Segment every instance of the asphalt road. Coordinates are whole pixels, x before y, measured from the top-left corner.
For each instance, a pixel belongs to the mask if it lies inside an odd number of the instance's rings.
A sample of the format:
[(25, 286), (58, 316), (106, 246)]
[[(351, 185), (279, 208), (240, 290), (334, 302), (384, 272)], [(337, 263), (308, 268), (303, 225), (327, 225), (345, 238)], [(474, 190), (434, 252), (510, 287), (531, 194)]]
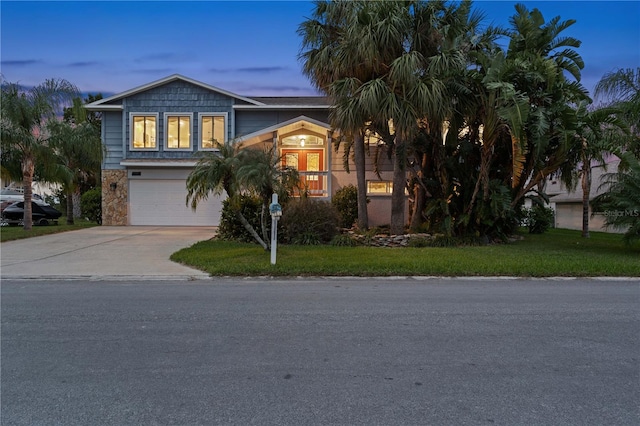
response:
[(120, 282), (3, 280), (1, 288), (1, 425), (15, 425), (521, 425), (640, 425), (640, 283), (632, 281), (466, 280), (445, 279), (363, 280), (324, 279), (308, 280), (218, 280), (189, 282), (153, 281)]

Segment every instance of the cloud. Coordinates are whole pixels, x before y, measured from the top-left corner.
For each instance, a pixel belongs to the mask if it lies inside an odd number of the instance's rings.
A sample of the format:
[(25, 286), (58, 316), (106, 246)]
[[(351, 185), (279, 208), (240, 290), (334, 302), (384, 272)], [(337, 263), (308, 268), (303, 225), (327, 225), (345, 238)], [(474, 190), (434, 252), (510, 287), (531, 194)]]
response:
[(43, 61), (35, 59), (28, 59), (24, 60), (2, 60), (1, 63), (2, 66), (15, 66), (19, 67), (24, 66), (28, 66), (38, 64), (43, 62)]
[(289, 69), (288, 67), (276, 66), (269, 67), (254, 67), (232, 68), (210, 68), (208, 72), (217, 73), (230, 73), (235, 72), (260, 74), (276, 72), (285, 71)]
[(67, 67), (76, 68), (90, 67), (93, 66), (100, 65), (100, 62), (94, 61), (81, 61), (79, 62), (75, 62), (69, 63), (66, 65)]
[(167, 61), (176, 62), (183, 62), (191, 60), (195, 57), (191, 54), (181, 53), (179, 54), (171, 52), (161, 52), (142, 56), (133, 60), (137, 63), (160, 62), (169, 62)]
[(140, 74), (173, 74), (174, 70), (170, 68), (149, 68), (147, 69), (139, 69), (130, 71), (133, 73)]
[(272, 67), (255, 67), (239, 68), (235, 71), (241, 72), (254, 73), (269, 73), (273, 72), (284, 71), (288, 69), (285, 67), (274, 66)]

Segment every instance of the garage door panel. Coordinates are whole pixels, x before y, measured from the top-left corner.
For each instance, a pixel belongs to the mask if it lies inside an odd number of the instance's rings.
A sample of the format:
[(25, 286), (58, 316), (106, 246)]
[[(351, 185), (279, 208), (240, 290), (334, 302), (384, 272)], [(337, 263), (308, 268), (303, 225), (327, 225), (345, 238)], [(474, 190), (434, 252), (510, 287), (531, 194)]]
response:
[(186, 205), (186, 182), (182, 180), (138, 179), (130, 180), (129, 193), (130, 225), (200, 226), (219, 226), (223, 197), (217, 197), (212, 195), (206, 200), (200, 201), (195, 211)]

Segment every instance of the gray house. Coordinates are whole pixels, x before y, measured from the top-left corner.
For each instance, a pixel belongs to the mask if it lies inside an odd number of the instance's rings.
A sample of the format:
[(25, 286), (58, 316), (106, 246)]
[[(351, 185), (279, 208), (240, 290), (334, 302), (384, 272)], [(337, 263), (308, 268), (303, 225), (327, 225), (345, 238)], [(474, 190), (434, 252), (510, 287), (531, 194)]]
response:
[[(87, 110), (102, 112), (102, 139), (107, 151), (102, 167), (103, 225), (169, 225), (214, 226), (219, 225), (222, 197), (211, 196), (194, 211), (186, 205), (186, 179), (195, 164), (199, 151), (215, 151), (212, 140), (223, 142), (243, 142), (244, 146), (275, 145), (287, 165), (297, 168), (304, 183), (312, 196), (328, 200), (342, 186), (355, 183), (355, 174), (345, 172), (342, 152), (333, 149), (334, 132), (328, 122), (330, 105), (325, 97), (246, 97), (179, 75), (173, 75), (86, 105)], [(380, 175), (368, 171), (369, 216), (371, 225), (388, 223), (390, 218), (391, 162), (379, 165)]]

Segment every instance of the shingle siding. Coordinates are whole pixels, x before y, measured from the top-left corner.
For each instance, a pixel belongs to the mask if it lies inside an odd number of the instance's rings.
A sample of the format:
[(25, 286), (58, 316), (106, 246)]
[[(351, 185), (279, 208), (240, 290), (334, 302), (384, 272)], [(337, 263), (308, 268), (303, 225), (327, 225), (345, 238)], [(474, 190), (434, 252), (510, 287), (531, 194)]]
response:
[[(155, 159), (162, 158), (171, 159), (192, 158), (198, 150), (198, 140), (199, 132), (198, 113), (211, 112), (228, 112), (227, 139), (231, 138), (231, 121), (234, 99), (225, 95), (207, 90), (201, 87), (182, 81), (175, 81), (125, 98), (123, 102), (125, 121), (125, 134), (130, 136), (130, 113), (158, 113), (158, 124), (157, 131), (158, 151), (133, 151), (129, 149), (129, 140), (126, 140), (126, 158), (133, 159)], [(165, 150), (165, 132), (164, 113), (191, 113), (192, 150), (186, 151)]]

